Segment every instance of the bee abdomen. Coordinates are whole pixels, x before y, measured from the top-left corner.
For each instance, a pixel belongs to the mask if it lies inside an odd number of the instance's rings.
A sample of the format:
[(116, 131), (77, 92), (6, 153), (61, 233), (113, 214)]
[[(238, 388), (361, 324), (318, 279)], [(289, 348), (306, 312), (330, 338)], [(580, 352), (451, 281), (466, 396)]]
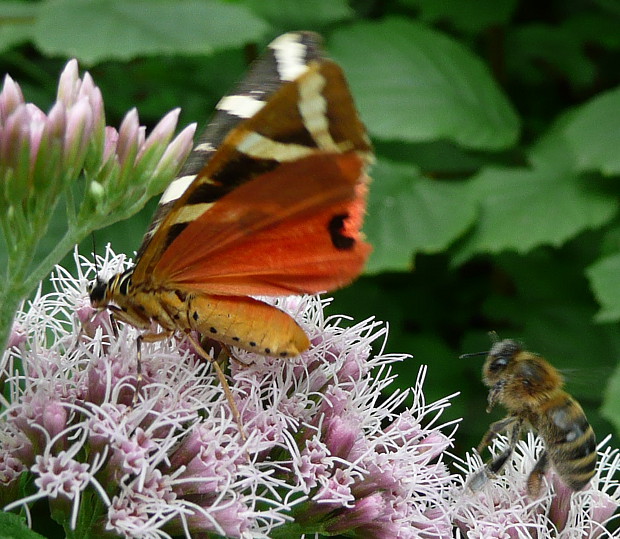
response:
[[(578, 448), (578, 452), (583, 455), (573, 459), (569, 458), (568, 454), (562, 446), (558, 447), (550, 453), (556, 470), (562, 479), (568, 486), (574, 490), (581, 490), (586, 486), (595, 473), (595, 468), (597, 459), (596, 446), (593, 433), (591, 435), (582, 447)], [(594, 448), (590, 452), (590, 446)]]
[(597, 458), (595, 434), (580, 406), (573, 398), (568, 395), (566, 400), (562, 405), (551, 411), (550, 416), (555, 434), (548, 444), (549, 454), (556, 470), (565, 483), (574, 490), (582, 490), (594, 475)]

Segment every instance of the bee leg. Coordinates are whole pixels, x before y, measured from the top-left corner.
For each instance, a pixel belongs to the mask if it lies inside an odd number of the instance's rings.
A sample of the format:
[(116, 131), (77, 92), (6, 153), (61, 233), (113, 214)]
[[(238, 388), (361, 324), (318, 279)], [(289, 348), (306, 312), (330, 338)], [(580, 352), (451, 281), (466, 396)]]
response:
[(518, 421), (518, 418), (511, 416), (507, 416), (507, 417), (491, 424), (487, 432), (486, 432), (477, 448), (477, 452), (480, 453), (497, 437), (497, 435), (509, 428), (516, 422)]
[(509, 445), (504, 451), (489, 463), (486, 465), (489, 471), (494, 474), (498, 473), (506, 463), (513, 452), (521, 433), (523, 423), (523, 419), (519, 418), (511, 418), (514, 420), (509, 423)]
[(527, 479), (527, 490), (529, 497), (536, 498), (539, 496), (541, 489), (543, 477), (549, 465), (549, 460), (547, 451), (545, 450), (541, 455), (534, 468)]
[(486, 409), (487, 413), (491, 412), (491, 411), (499, 399), (501, 394), (504, 389), (505, 385), (505, 381), (499, 381), (493, 386), (489, 392), (488, 397), (488, 404)]
[(484, 438), (479, 447), (485, 448), (498, 434), (504, 430), (509, 429), (509, 445), (503, 452), (491, 461), (486, 464), (482, 469), (474, 474), (467, 483), (470, 489), (474, 491), (479, 490), (486, 482), (490, 478), (500, 472), (511, 456), (522, 429), (523, 420), (517, 417), (509, 416), (501, 420), (493, 423)]

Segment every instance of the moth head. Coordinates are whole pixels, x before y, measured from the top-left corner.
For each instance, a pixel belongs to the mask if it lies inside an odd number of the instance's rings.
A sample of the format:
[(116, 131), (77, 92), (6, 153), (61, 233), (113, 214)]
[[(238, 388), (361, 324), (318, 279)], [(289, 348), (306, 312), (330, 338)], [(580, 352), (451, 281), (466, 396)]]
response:
[(89, 295), (92, 307), (97, 309), (101, 309), (107, 307), (108, 299), (109, 281), (104, 281), (101, 277), (97, 276), (97, 278), (91, 283), (89, 285), (87, 290)]

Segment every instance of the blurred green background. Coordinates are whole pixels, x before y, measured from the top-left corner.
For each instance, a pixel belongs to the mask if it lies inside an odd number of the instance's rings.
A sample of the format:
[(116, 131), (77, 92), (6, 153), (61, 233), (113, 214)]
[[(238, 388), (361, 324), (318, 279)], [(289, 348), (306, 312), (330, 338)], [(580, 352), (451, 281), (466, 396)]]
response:
[[(204, 126), (218, 99), (225, 94), (269, 41), (284, 31), (303, 29), (323, 33), (328, 54), (342, 63), (361, 113), (377, 150), (365, 232), (375, 248), (364, 277), (337, 295), (331, 310), (360, 319), (373, 316), (390, 324), (390, 335), (385, 351), (412, 354), (413, 358), (398, 365), (400, 387), (413, 384), (420, 364), (429, 364), (425, 393), (429, 401), (459, 391), (444, 419), (463, 418), (454, 453), (461, 455), (477, 443), (490, 422), (502, 414), (485, 415), (486, 392), (480, 381), (481, 358), (458, 360), (460, 354), (489, 348), (488, 331), (523, 340), (529, 349), (541, 353), (565, 373), (569, 390), (582, 404), (600, 439), (620, 428), (620, 331), (620, 231), (618, 212), (620, 197), (620, 2), (613, 0), (529, 1), (503, 0), (235, 0), (47, 0), (38, 2), (0, 2), (0, 73), (8, 73), (20, 84), (27, 98), (45, 110), (53, 103), (58, 76), (68, 58), (76, 57), (103, 91), (108, 125), (118, 126), (127, 110), (137, 106), (142, 123), (152, 127), (167, 110), (182, 106), (181, 126), (195, 121)], [(116, 252), (135, 252), (157, 203), (153, 199), (138, 216), (97, 233), (99, 251), (109, 241)], [(59, 232), (52, 227), (45, 240), (53, 243)], [(92, 250), (90, 239), (80, 249), (86, 255)]]

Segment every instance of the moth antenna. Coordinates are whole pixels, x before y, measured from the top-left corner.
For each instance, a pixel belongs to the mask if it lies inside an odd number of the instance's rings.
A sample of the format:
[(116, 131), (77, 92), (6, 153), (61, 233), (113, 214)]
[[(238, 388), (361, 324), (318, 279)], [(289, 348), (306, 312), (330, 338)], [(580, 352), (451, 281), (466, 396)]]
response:
[(489, 330), (488, 335), (491, 340), (492, 344), (494, 344), (500, 341), (500, 339), (496, 331), (490, 331)]
[(94, 231), (92, 234), (91, 232), (92, 246), (92, 251), (94, 262), (97, 277), (99, 275), (100, 271), (100, 269), (98, 265), (97, 252), (95, 236)]

